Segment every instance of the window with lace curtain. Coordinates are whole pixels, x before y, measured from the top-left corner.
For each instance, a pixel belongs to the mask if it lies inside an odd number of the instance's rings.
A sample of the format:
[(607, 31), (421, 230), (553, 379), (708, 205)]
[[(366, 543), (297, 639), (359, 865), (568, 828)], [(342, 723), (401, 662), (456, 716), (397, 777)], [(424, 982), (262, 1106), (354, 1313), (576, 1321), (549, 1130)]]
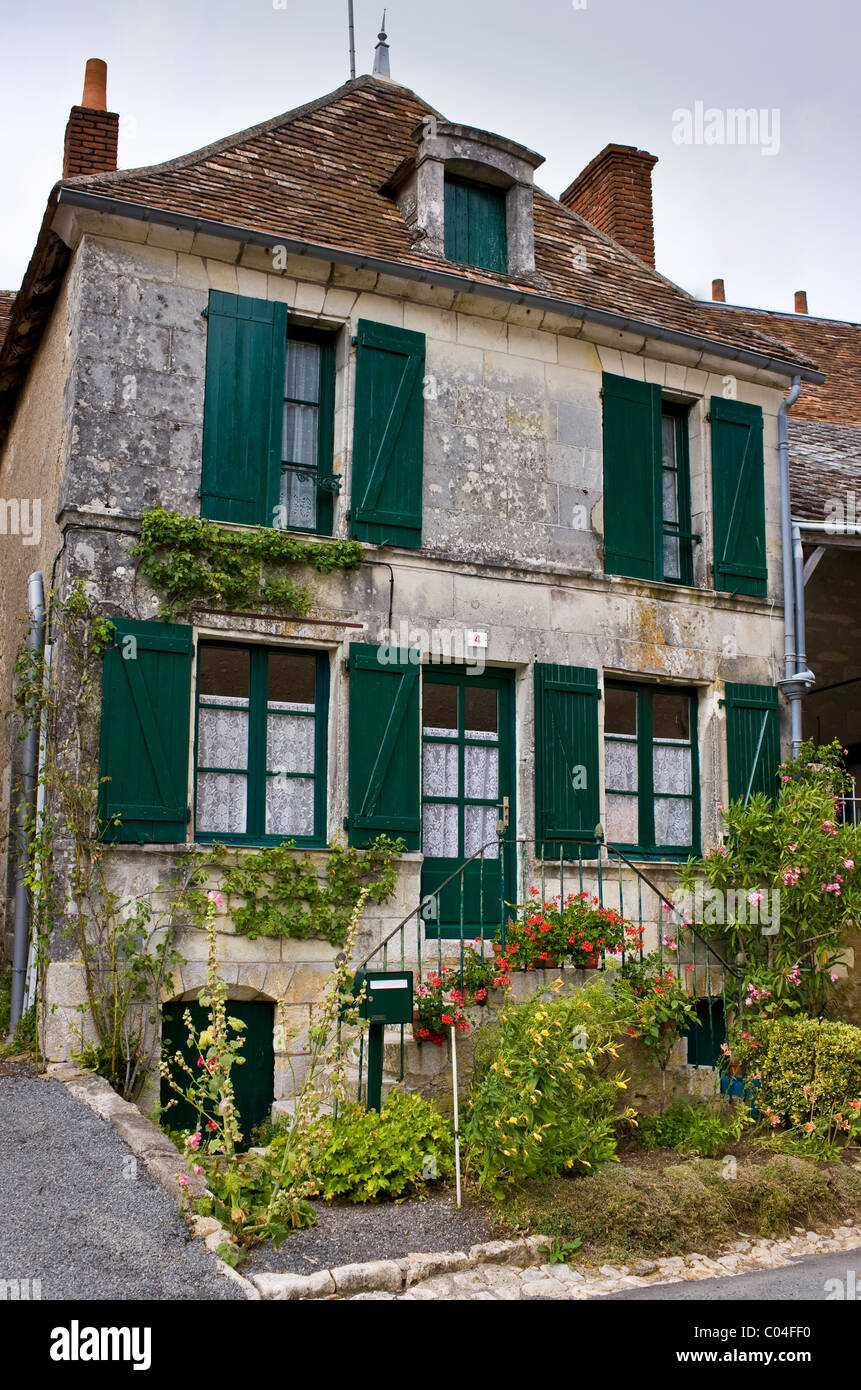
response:
[(605, 688), (604, 744), (606, 801), (605, 833), (607, 842), (652, 857), (680, 857), (699, 851), (699, 800), (695, 694), (689, 691), (607, 681)]
[(270, 843), (288, 838), (302, 844), (326, 842), (326, 731), (329, 668), (326, 654), (298, 650), (200, 641), (198, 651), (195, 824), (197, 838)]

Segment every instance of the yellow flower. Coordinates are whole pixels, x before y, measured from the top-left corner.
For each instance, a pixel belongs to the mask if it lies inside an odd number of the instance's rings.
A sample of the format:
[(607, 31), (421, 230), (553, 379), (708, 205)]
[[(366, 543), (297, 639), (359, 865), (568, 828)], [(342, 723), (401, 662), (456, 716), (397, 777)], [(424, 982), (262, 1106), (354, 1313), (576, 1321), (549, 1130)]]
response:
[(533, 1136), (538, 1143), (542, 1142), (542, 1138), (541, 1134), (539, 1130), (533, 1130)]

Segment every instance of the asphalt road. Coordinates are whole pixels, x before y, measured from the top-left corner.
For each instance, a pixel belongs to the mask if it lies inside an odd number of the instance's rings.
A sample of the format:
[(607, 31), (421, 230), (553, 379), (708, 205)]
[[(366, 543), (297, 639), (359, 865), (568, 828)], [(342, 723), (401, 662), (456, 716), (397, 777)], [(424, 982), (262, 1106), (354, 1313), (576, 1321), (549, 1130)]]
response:
[[(724, 1301), (734, 1300), (755, 1301), (845, 1301), (846, 1297), (861, 1301), (861, 1247), (846, 1251), (800, 1259), (787, 1266), (727, 1277), (665, 1284), (659, 1286), (627, 1290), (604, 1296), (601, 1301)], [(839, 1289), (832, 1283), (829, 1288), (829, 1281), (839, 1281)]]
[[(28, 1075), (22, 1064), (0, 1064), (0, 1281), (39, 1280), (38, 1292), (29, 1284), (27, 1296), (53, 1300), (244, 1300), (242, 1289), (216, 1272), (216, 1260), (199, 1241), (193, 1243), (175, 1203), (102, 1119), (60, 1083)], [(0, 1298), (15, 1296), (0, 1282)]]

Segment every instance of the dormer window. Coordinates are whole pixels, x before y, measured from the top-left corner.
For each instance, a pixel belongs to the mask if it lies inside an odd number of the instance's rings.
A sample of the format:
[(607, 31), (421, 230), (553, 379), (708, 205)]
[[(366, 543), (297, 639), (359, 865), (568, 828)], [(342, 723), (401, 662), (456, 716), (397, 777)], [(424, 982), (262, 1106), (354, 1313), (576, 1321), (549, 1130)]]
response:
[(506, 190), (449, 174), (445, 175), (445, 223), (444, 246), (447, 259), (487, 270), (506, 273), (508, 269), (508, 257), (506, 219)]
[(413, 134), (417, 147), (415, 156), (405, 160), (384, 184), (382, 191), (395, 199), (416, 245), (423, 253), (463, 265), (521, 278), (535, 279), (534, 229), (533, 225), (534, 171), (543, 161), (541, 156), (498, 135), (448, 123), (429, 114)]

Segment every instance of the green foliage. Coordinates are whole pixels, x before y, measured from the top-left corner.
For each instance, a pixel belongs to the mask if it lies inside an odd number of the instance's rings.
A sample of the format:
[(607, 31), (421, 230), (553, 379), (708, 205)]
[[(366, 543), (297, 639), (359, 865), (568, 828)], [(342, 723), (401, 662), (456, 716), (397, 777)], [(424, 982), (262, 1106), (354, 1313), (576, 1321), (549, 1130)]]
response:
[(861, 1028), (835, 1021), (796, 1017), (762, 1021), (750, 1043), (743, 1060), (750, 1071), (758, 1076), (761, 1088), (755, 1093), (758, 1107), (769, 1118), (774, 1114), (780, 1121), (799, 1126), (812, 1124), (821, 1130), (835, 1113), (844, 1114), (861, 1104)]
[(353, 540), (310, 541), (276, 528), (256, 528), (246, 531), (231, 531), (213, 522), (154, 507), (143, 514), (140, 538), (131, 548), (143, 576), (166, 598), (159, 615), (169, 620), (199, 599), (222, 604), (233, 611), (263, 606), (298, 617), (308, 612), (313, 597), (307, 588), (291, 577), (267, 574), (267, 567), (308, 566), (322, 574), (359, 568), (362, 561), (362, 546)]
[(204, 1156), (202, 1162), (210, 1197), (198, 1199), (194, 1207), (199, 1215), (215, 1217), (228, 1229), (240, 1248), (230, 1246), (237, 1264), (245, 1249), (267, 1239), (271, 1239), (276, 1249), (293, 1231), (315, 1225), (315, 1212), (302, 1189), (284, 1181), (281, 1167), (262, 1155), (248, 1153), (221, 1160)]
[[(485, 1052), (470, 1090), (463, 1132), (470, 1163), (479, 1185), (500, 1197), (508, 1184), (559, 1173), (590, 1173), (615, 1157), (617, 1102), (627, 1083), (621, 1071), (612, 1067), (619, 1054), (621, 1023), (617, 1002), (602, 980), (568, 997), (548, 999), (545, 994), (506, 1004), (495, 1027), (492, 1053)], [(633, 1118), (633, 1110), (624, 1111), (625, 1118)]]
[[(450, 1124), (433, 1105), (416, 1093), (405, 1094), (393, 1089), (380, 1113), (352, 1104), (340, 1108), (337, 1120), (327, 1116), (320, 1120), (311, 1173), (318, 1195), (326, 1200), (345, 1199), (358, 1204), (385, 1198), (399, 1200), (424, 1193), (426, 1182), (450, 1179), (454, 1172), (454, 1143)], [(278, 1138), (272, 1143), (272, 1153), (277, 1153), (281, 1142)]]
[(712, 1158), (724, 1152), (729, 1145), (737, 1143), (743, 1131), (752, 1121), (747, 1108), (742, 1105), (717, 1104), (706, 1101), (692, 1103), (680, 1101), (670, 1105), (662, 1114), (640, 1116), (633, 1141), (637, 1147), (650, 1151), (670, 1149), (681, 1154)]
[(582, 1245), (582, 1238), (578, 1237), (574, 1240), (566, 1242), (554, 1240), (551, 1245), (543, 1245), (538, 1247), (539, 1253), (545, 1256), (546, 1262), (552, 1264), (569, 1263)]
[(628, 1035), (636, 1039), (659, 1065), (663, 1075), (673, 1047), (683, 1032), (699, 1023), (696, 1008), (696, 998), (687, 982), (686, 973), (679, 974), (667, 966), (666, 961), (657, 951), (639, 959), (634, 956), (626, 958), (620, 974), (614, 981), (613, 987), (621, 1009), (629, 1018)]
[[(390, 900), (399, 878), (395, 860), (404, 852), (404, 841), (381, 835), (370, 842), (366, 850), (348, 847), (335, 837), (325, 860), (325, 878), (321, 884), (318, 869), (309, 855), (297, 852), (290, 840), (274, 846), (243, 850), (218, 844), (212, 850), (194, 857), (199, 877), (214, 867), (219, 871), (221, 888), (227, 896), (229, 915), (237, 932), (250, 938), (282, 936), (294, 939), (321, 937), (335, 945), (343, 945), (352, 915), (362, 892), (376, 904)], [(205, 909), (205, 897), (199, 888), (187, 895), (190, 905), (199, 912)]]
[[(723, 813), (727, 835), (726, 843), (685, 865), (678, 886), (689, 895), (701, 879), (722, 895), (727, 908), (715, 922), (707, 913), (699, 930), (719, 942), (736, 959), (748, 987), (743, 1015), (782, 1014), (800, 1009), (814, 1017), (821, 1012), (831, 994), (833, 969), (840, 955), (844, 936), (861, 912), (861, 827), (840, 823), (841, 802), (848, 784), (841, 766), (843, 751), (838, 743), (817, 747), (807, 740), (798, 758), (780, 767), (780, 790), (772, 801), (762, 794), (752, 796), (747, 806), (735, 801)], [(768, 933), (748, 906), (763, 888), (779, 896), (779, 931)]]

